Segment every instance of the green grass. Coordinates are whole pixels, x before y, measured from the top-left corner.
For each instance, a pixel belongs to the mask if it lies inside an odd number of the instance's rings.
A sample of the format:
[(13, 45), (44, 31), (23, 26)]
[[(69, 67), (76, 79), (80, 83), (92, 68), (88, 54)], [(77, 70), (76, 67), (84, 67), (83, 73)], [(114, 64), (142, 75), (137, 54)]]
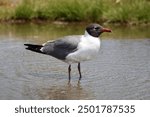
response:
[[(124, 23), (149, 23), (150, 21), (150, 14), (149, 16), (150, 10), (150, 1), (148, 0), (121, 0), (117, 3), (116, 0), (24, 0), (13, 7), (9, 7), (3, 3), (2, 4), (2, 0), (0, 0), (0, 18), (1, 20), (5, 19), (24, 20), (28, 20), (37, 19), (44, 20), (57, 21), (55, 20), (63, 21), (67, 21), (72, 22), (70, 21), (95, 22), (102, 22), (117, 23), (115, 22)], [(6, 0), (6, 4), (10, 4), (9, 3), (14, 0)]]
[(25, 4), (26, 3), (22, 4), (16, 8), (15, 13), (15, 14), (14, 18), (17, 19), (22, 19), (26, 20), (34, 18), (34, 12), (31, 6), (29, 5), (27, 4), (29, 3)]
[(90, 0), (82, 0), (82, 2), (79, 0), (52, 0), (38, 1), (37, 4), (33, 5), (33, 3), (29, 0), (24, 0), (24, 2), (16, 8), (15, 13), (15, 19), (25, 19), (23, 18), (30, 19), (32, 18), (54, 20), (72, 21), (97, 21), (101, 19), (102, 15), (102, 7), (103, 3), (99, 0), (92, 1)]
[(109, 10), (110, 11), (106, 12), (105, 16), (109, 18), (110, 22), (114, 22), (129, 23), (136, 22), (134, 23), (139, 22), (150, 22), (150, 1), (142, 0), (122, 0), (122, 2)]

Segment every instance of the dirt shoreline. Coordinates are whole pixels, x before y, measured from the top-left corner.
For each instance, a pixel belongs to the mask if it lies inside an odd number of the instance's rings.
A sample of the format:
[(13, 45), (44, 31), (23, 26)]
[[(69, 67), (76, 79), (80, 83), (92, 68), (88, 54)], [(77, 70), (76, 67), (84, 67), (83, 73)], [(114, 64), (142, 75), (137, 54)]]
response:
[[(0, 23), (2, 24), (6, 23), (4, 24), (24, 24), (28, 23), (39, 24), (44, 24), (48, 23), (61, 24), (59, 25), (64, 24), (75, 24), (75, 23), (79, 24), (83, 24), (94, 23), (92, 22), (86, 21), (88, 22), (82, 21), (69, 21), (55, 20), (57, 21), (50, 20), (36, 19), (27, 20), (25, 19), (9, 19), (1, 20), (0, 18)], [(150, 26), (150, 22), (111, 22), (105, 21), (107, 22), (96, 22), (96, 23), (108, 25), (125, 25), (130, 26), (139, 25), (146, 26)]]

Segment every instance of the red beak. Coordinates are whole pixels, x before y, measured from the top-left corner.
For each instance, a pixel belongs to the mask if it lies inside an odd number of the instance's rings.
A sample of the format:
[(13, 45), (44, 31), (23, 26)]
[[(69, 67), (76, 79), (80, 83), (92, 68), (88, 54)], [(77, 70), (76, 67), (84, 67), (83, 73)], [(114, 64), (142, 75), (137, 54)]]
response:
[(103, 27), (102, 32), (112, 32), (110, 29), (104, 28)]

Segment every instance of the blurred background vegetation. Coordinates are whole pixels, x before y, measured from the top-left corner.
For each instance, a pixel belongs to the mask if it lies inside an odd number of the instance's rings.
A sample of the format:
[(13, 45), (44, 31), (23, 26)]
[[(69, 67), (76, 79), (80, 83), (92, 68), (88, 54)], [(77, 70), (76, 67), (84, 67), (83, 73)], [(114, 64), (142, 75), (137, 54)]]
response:
[(150, 22), (150, 0), (0, 0), (0, 20), (1, 22), (8, 21), (39, 21), (37, 20), (44, 21), (58, 21), (77, 22), (93, 22), (110, 23), (131, 24), (149, 24)]

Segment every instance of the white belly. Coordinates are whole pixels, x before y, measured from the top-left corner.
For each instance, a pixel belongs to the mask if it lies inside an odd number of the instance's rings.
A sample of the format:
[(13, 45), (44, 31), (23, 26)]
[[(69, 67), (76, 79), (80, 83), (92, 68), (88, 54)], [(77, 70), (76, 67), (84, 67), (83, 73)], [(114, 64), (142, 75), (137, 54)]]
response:
[(100, 40), (98, 39), (94, 39), (96, 40), (92, 40), (92, 42), (90, 41), (84, 40), (79, 44), (78, 49), (76, 52), (69, 54), (66, 58), (66, 62), (71, 63), (75, 63), (83, 61), (90, 60), (96, 57), (98, 54), (100, 47)]

